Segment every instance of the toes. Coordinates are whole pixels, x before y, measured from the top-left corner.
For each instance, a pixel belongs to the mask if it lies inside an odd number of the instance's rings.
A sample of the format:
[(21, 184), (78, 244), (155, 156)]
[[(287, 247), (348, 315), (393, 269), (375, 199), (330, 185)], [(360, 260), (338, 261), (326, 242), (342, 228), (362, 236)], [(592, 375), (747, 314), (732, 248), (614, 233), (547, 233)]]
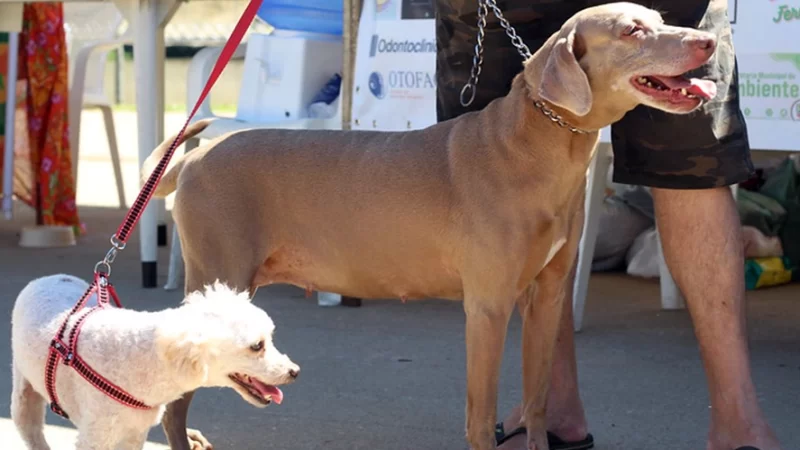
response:
[(213, 450), (213, 446), (210, 443), (206, 442), (201, 442), (190, 439), (189, 441), (191, 449), (192, 450)]
[(213, 450), (213, 445), (204, 437), (200, 431), (192, 429), (187, 429), (187, 437), (188, 437), (191, 450)]
[(529, 432), (527, 446), (528, 450), (548, 450), (548, 444), (546, 432), (542, 432), (532, 433)]

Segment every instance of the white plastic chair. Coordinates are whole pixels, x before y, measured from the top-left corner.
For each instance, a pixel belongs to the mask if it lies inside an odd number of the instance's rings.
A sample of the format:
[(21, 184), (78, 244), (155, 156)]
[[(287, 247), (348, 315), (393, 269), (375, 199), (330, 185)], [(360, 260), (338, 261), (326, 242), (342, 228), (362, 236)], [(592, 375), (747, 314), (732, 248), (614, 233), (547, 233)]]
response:
[(105, 82), (105, 71), (108, 55), (112, 50), (122, 52), (124, 44), (131, 44), (133, 39), (121, 34), (119, 30), (125, 19), (113, 3), (83, 2), (65, 2), (64, 7), (64, 24), (69, 56), (69, 78), (70, 82), (69, 107), (70, 141), (73, 165), (73, 177), (77, 181), (81, 124), (81, 113), (84, 108), (98, 108), (102, 111), (115, 176), (120, 209), (126, 206), (121, 166), (112, 110), (113, 101), (106, 95)]
[[(239, 114), (235, 118), (216, 116), (211, 109), (209, 96), (205, 98), (197, 112), (193, 121), (211, 117), (217, 118), (206, 129), (195, 137), (186, 141), (185, 146), (186, 152), (198, 146), (201, 139), (213, 139), (229, 132), (252, 128), (311, 129), (342, 129), (341, 103), (338, 98), (333, 105), (338, 110), (334, 116), (327, 118), (310, 118), (304, 117), (285, 119), (251, 121)], [(201, 50), (192, 58), (187, 73), (187, 113), (191, 110), (200, 94), (223, 47), (208, 47)], [(164, 290), (173, 290), (179, 288), (179, 283), (184, 274), (184, 269), (181, 246), (177, 228), (173, 226), (168, 274)], [(283, 97), (270, 100), (272, 106), (280, 109), (282, 100), (289, 108), (296, 103), (299, 93), (288, 92)], [(314, 66), (321, 61), (311, 60), (301, 61), (306, 71), (323, 74), (328, 68), (322, 70)], [(247, 42), (239, 45), (231, 59), (244, 59), (247, 52)], [(246, 84), (260, 77), (245, 72), (242, 90), (253, 89)], [(248, 94), (243, 92), (239, 97), (240, 108), (247, 99)], [(311, 86), (295, 86), (306, 94)], [(248, 65), (246, 61), (244, 69), (259, 67), (260, 63)], [(314, 90), (323, 88), (324, 82), (317, 86), (313, 86)], [(326, 79), (331, 75), (328, 74), (319, 79)]]
[[(573, 292), (573, 309), (574, 331), (581, 331), (583, 324), (584, 312), (593, 257), (598, 231), (599, 217), (604, 199), (604, 194), (607, 176), (613, 160), (612, 148), (609, 140), (610, 130), (606, 129), (601, 132), (601, 141), (587, 172), (584, 229), (579, 246), (579, 256)], [(674, 281), (663, 257), (663, 253), (659, 250), (659, 263), (661, 299), (662, 309), (668, 310), (681, 309), (685, 308), (685, 301), (679, 289)]]

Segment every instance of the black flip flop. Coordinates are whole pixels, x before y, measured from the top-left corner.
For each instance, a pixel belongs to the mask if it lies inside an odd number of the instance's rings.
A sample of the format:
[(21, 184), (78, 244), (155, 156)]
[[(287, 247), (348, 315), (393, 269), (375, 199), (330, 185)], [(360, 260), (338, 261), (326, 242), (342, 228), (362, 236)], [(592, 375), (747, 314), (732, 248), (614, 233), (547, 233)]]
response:
[(746, 446), (744, 447), (740, 447), (734, 450), (761, 450), (755, 447), (750, 446)]
[[(550, 450), (587, 450), (594, 447), (594, 440), (592, 435), (588, 434), (583, 440), (570, 442), (566, 442), (554, 434), (548, 431), (547, 434)], [(513, 437), (520, 434), (526, 433), (525, 427), (519, 427), (506, 434), (502, 423), (497, 423), (495, 429), (495, 437), (498, 446)], [(746, 448), (736, 450), (751, 450)]]

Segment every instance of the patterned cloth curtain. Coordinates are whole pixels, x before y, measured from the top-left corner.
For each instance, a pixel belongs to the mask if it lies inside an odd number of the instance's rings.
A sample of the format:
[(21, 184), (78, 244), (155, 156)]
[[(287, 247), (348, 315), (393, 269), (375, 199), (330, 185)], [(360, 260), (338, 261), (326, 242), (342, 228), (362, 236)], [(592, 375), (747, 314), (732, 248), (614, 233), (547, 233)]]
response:
[[(15, 181), (14, 193), (21, 201), (36, 209), (37, 225), (65, 225), (74, 227), (76, 235), (82, 232), (75, 201), (75, 182), (72, 175), (72, 165), (69, 141), (68, 114), (68, 58), (63, 22), (63, 9), (61, 3), (29, 3), (24, 5), (23, 26), (20, 36), (18, 77), (20, 81), (17, 88), (19, 102), (16, 124), (16, 150), (5, 147), (3, 151), (15, 151)], [(6, 89), (13, 88), (15, 84), (6, 79)]]

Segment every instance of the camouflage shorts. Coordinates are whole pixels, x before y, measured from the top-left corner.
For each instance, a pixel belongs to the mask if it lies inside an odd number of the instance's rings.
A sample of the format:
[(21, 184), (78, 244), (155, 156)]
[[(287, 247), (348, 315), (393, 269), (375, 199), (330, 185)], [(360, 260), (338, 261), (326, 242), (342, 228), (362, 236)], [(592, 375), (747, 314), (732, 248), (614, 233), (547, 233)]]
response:
[[(716, 80), (718, 89), (718, 97), (690, 115), (669, 114), (640, 105), (612, 126), (612, 143), (614, 151), (614, 180), (619, 183), (676, 189), (699, 189), (731, 185), (749, 178), (754, 171), (744, 119), (739, 107), (737, 69), (727, 11), (727, 0), (672, 0), (668, 2), (651, 0), (632, 0), (661, 11), (667, 23), (710, 31), (718, 35), (718, 49), (708, 64), (693, 72), (692, 76)], [(439, 120), (446, 120), (468, 111), (481, 109), (494, 99), (506, 95), (512, 79), (521, 69), (521, 58), (491, 12), (487, 20), (483, 66), (474, 102), (467, 108), (461, 107), (459, 95), (470, 75), (477, 29), (476, 0), (437, 0), (437, 111)], [(506, 17), (533, 52), (572, 15), (583, 8), (611, 1), (607, 0), (507, 0), (498, 2)]]

